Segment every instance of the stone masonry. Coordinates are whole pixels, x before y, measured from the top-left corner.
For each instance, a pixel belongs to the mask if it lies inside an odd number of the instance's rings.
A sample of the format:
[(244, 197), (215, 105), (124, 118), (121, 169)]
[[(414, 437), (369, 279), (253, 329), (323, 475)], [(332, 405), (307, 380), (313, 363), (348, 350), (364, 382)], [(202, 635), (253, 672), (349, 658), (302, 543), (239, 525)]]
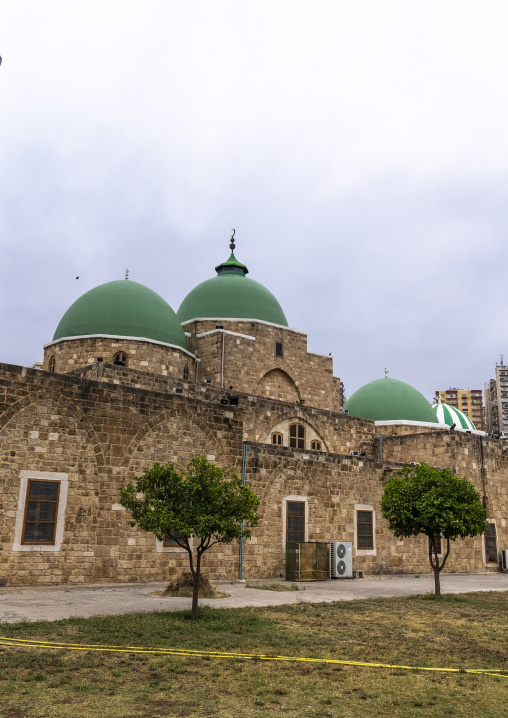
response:
[(194, 320), (183, 325), (189, 336), (189, 349), (200, 358), (199, 380), (209, 380), (215, 387), (226, 388), (232, 386), (235, 391), (273, 398), (292, 403), (300, 403), (337, 412), (341, 410), (341, 397), (340, 380), (333, 376), (333, 361), (331, 356), (307, 352), (307, 335), (302, 332), (258, 321), (221, 320), (220, 324), (213, 320)]
[[(467, 434), (437, 430), (383, 437), (383, 462), (379, 453), (379, 437), (373, 422), (351, 417), (328, 408), (297, 402), (202, 383), (126, 367), (94, 363), (63, 374), (0, 364), (0, 584), (27, 585), (160, 581), (187, 568), (187, 555), (178, 547), (162, 547), (152, 535), (129, 526), (129, 515), (119, 504), (119, 489), (155, 463), (171, 461), (183, 468), (191, 457), (201, 455), (240, 474), (243, 442), (247, 442), (247, 482), (260, 499), (260, 523), (244, 548), (244, 578), (284, 576), (285, 507), (288, 497), (299, 497), (306, 505), (306, 528), (309, 541), (352, 540), (354, 568), (370, 573), (428, 572), (425, 537), (396, 541), (380, 515), (379, 505), (385, 481), (405, 462), (425, 461), (469, 477), (486, 500), (490, 520), (496, 524), (498, 548), (508, 547), (507, 511), (508, 463), (502, 442)], [(23, 520), (27, 478), (43, 476), (61, 482), (62, 516), (58, 519), (62, 537), (56, 546), (20, 546), (19, 533)], [(483, 536), (453, 543), (447, 571), (481, 571), (486, 569)], [(234, 578), (238, 571), (238, 544), (218, 545), (205, 554), (204, 569), (212, 578)], [(356, 511), (373, 510), (376, 534), (373, 549), (361, 550), (356, 547)], [(306, 427), (305, 449), (288, 448), (288, 426), (296, 421)], [(270, 443), (274, 430), (284, 434), (284, 445), (276, 446)], [(319, 438), (323, 445), (321, 452), (309, 449), (312, 438)]]
[(186, 366), (190, 377), (194, 378), (196, 374), (196, 358), (189, 352), (181, 348), (150, 340), (124, 339), (98, 336), (58, 340), (44, 346), (44, 353), (43, 370), (49, 370), (50, 357), (54, 357), (56, 373), (65, 373), (100, 362), (113, 364), (115, 355), (121, 352), (127, 356), (127, 367), (164, 376), (182, 377)]

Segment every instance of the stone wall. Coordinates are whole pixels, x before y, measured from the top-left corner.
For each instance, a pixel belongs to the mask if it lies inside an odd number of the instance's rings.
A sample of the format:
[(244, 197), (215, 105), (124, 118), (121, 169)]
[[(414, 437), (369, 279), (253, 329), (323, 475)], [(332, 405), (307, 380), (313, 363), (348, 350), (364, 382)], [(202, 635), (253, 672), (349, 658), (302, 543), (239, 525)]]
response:
[[(185, 324), (186, 331), (190, 332), (189, 349), (201, 359), (200, 379), (209, 379), (215, 386), (227, 388), (231, 385), (235, 391), (291, 402), (301, 402), (310, 406), (335, 411), (341, 411), (341, 389), (340, 380), (333, 376), (333, 361), (331, 357), (309, 352), (307, 348), (307, 336), (302, 332), (261, 322), (222, 320), (220, 325), (211, 320), (197, 320)], [(282, 357), (276, 354), (276, 343), (282, 344)]]
[(409, 434), (432, 433), (437, 431), (444, 432), (449, 432), (449, 427), (440, 426), (437, 424), (433, 424), (421, 422), (416, 422), (402, 421), (396, 424), (394, 423), (384, 424), (380, 422), (376, 422), (375, 429), (376, 436), (382, 435), (383, 437), (398, 436)]
[[(0, 430), (0, 582), (11, 585), (160, 580), (187, 566), (187, 557), (177, 548), (162, 548), (151, 535), (130, 527), (127, 514), (119, 505), (119, 489), (156, 462), (174, 461), (179, 467), (184, 467), (191, 456), (203, 455), (222, 466), (241, 470), (242, 428), (232, 409), (186, 397), (14, 367), (1, 365)], [(22, 523), (25, 494), (20, 495), (21, 479), (24, 474), (36, 479), (49, 480), (57, 478), (68, 486), (62, 541), (58, 550), (31, 545), (14, 551), (16, 524)], [(228, 572), (226, 561), (217, 571)]]
[[(389, 477), (399, 468), (400, 464), (382, 464), (367, 458), (299, 451), (257, 444), (248, 446), (247, 480), (261, 498), (261, 522), (245, 552), (244, 576), (285, 575), (283, 506), (285, 497), (296, 497), (308, 503), (308, 541), (351, 541), (353, 545), (353, 568), (372, 574), (429, 572), (426, 537), (421, 536), (399, 541), (392, 535), (380, 513), (380, 503), (384, 486)], [(446, 571), (485, 571), (483, 536), (472, 539), (459, 540), (452, 544)], [(374, 550), (359, 550), (356, 545), (356, 511), (369, 509), (374, 512), (375, 532)], [(498, 524), (499, 544), (508, 539), (505, 523), (499, 519)], [(492, 511), (492, 519), (497, 520), (498, 512)]]
[[(245, 547), (244, 577), (248, 578), (284, 575), (284, 514), (287, 497), (301, 497), (307, 504), (308, 541), (347, 540), (354, 544), (354, 567), (370, 573), (428, 572), (425, 537), (397, 541), (388, 530), (379, 509), (384, 483), (406, 461), (425, 461), (469, 477), (487, 498), (490, 519), (496, 523), (499, 548), (508, 548), (508, 464), (502, 443), (472, 435), (438, 431), (383, 438), (384, 462), (377, 455), (351, 456), (349, 451), (378, 445), (372, 422), (320, 409), (239, 393), (237, 406), (229, 404), (226, 393), (188, 381), (184, 395), (174, 394), (171, 381), (121, 367), (103, 367), (102, 377), (90, 378), (94, 368), (82, 369), (84, 376), (56, 374), (0, 364), (0, 582), (11, 585), (145, 581), (162, 581), (172, 574), (187, 569), (187, 556), (178, 548), (162, 548), (151, 535), (129, 526), (129, 517), (119, 504), (119, 489), (156, 462), (172, 461), (183, 468), (192, 456), (203, 455), (220, 465), (241, 472), (242, 442), (248, 438), (247, 482), (260, 498), (260, 523)], [(67, 492), (67, 504), (61, 522), (62, 535), (59, 547), (19, 546), (16, 537), (22, 523), (25, 497), (21, 483), (29, 477), (60, 481)], [(306, 423), (324, 443), (327, 451), (298, 450), (266, 444), (274, 427), (288, 425), (294, 419)], [(455, 542), (446, 570), (479, 572), (485, 568), (483, 538)], [(211, 548), (205, 558), (205, 570), (214, 578), (235, 578), (238, 570), (238, 545)], [(364, 551), (356, 549), (356, 511), (373, 510), (375, 519), (375, 547)]]
[(306, 427), (305, 448), (310, 450), (310, 443), (313, 437), (322, 441), (324, 450), (336, 453), (349, 454), (350, 451), (360, 451), (363, 444), (371, 445), (375, 424), (371, 421), (297, 404), (291, 404), (262, 397), (249, 396), (243, 416), (244, 434), (245, 440), (271, 444), (271, 434), (279, 430), (284, 436), (284, 445), (288, 446), (289, 427), (290, 423), (301, 423)]
[(187, 367), (190, 377), (195, 377), (195, 357), (185, 350), (158, 342), (145, 340), (98, 337), (84, 337), (73, 339), (64, 339), (53, 342), (45, 346), (44, 351), (43, 370), (49, 371), (50, 358), (54, 357), (55, 367), (54, 371), (58, 373), (65, 373), (97, 363), (99, 357), (104, 363), (113, 364), (114, 358), (119, 352), (123, 352), (127, 358), (127, 367), (164, 376), (170, 375), (176, 377), (183, 378), (184, 367)]
[(227, 389), (223, 390), (212, 385), (191, 381), (183, 381), (175, 378), (152, 374), (118, 366), (100, 363), (75, 370), (69, 375), (95, 381), (111, 383), (164, 393), (174, 393), (223, 406), (238, 405), (242, 416), (244, 440), (271, 444), (271, 433), (281, 430), (284, 436), (284, 445), (289, 445), (289, 425), (296, 422), (301, 423), (307, 428), (305, 448), (310, 449), (310, 442), (314, 439), (322, 440), (324, 450), (347, 453), (362, 450), (365, 445), (370, 445), (374, 429), (374, 422), (342, 414), (318, 409), (297, 403), (290, 403), (279, 400), (255, 396)]
[[(449, 469), (460, 476), (464, 476), (473, 482), (488, 510), (488, 520), (496, 524), (498, 540), (498, 550), (508, 548), (508, 532), (507, 528), (508, 508), (508, 453), (501, 441), (487, 437), (463, 432), (435, 430), (435, 432), (383, 438), (384, 456), (386, 461), (424, 462), (436, 467)], [(479, 538), (474, 541), (476, 548), (483, 546), (483, 539)], [(484, 556), (482, 552), (482, 559), (476, 564), (480, 567)]]

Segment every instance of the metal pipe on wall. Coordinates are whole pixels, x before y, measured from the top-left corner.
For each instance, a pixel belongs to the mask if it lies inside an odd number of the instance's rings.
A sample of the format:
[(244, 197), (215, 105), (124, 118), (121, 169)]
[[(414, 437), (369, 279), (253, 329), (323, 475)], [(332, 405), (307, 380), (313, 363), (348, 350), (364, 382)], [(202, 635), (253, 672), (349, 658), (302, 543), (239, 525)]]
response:
[(222, 331), (222, 338), (221, 359), (221, 387), (223, 390), (224, 386), (224, 370), (225, 348), (225, 334), (223, 329)]
[[(239, 542), (239, 573), (238, 578), (241, 582), (243, 579), (243, 551), (244, 547), (243, 540), (243, 531), (244, 523), (242, 519), (241, 524), (241, 534)], [(247, 444), (245, 441), (243, 444), (242, 459), (242, 468), (241, 472), (242, 486), (245, 486), (246, 480), (247, 451)]]

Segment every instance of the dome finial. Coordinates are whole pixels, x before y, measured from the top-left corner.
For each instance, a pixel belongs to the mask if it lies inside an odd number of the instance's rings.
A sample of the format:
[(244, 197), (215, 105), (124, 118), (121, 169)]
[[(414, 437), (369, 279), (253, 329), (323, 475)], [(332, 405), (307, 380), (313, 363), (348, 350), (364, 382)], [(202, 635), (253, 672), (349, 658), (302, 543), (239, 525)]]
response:
[(387, 379), (389, 371), (386, 367), (384, 370), (385, 376)]
[(230, 249), (233, 251), (235, 248), (235, 243), (234, 239), (235, 233), (235, 229), (232, 229), (232, 235), (230, 239)]
[(125, 271), (125, 280), (128, 280), (129, 278), (129, 271), (127, 268)]

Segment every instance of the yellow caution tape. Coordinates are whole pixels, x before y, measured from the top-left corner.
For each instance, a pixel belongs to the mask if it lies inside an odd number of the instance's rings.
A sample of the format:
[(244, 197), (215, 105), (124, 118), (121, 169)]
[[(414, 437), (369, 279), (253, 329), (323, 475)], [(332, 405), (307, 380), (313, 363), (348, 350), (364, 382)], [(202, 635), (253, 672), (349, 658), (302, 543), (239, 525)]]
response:
[(104, 644), (80, 644), (19, 639), (0, 636), (0, 645), (14, 647), (59, 649), (140, 654), (151, 654), (190, 657), (213, 658), (234, 658), (251, 660), (298, 662), (321, 664), (334, 664), (374, 668), (383, 668), (454, 673), (462, 673), (488, 675), (508, 678), (508, 669), (473, 669), (415, 666), (364, 662), (334, 659), (299, 657), (277, 655), (273, 656), (261, 654), (249, 654), (218, 651), (169, 648), (149, 648), (137, 646), (119, 646)]

